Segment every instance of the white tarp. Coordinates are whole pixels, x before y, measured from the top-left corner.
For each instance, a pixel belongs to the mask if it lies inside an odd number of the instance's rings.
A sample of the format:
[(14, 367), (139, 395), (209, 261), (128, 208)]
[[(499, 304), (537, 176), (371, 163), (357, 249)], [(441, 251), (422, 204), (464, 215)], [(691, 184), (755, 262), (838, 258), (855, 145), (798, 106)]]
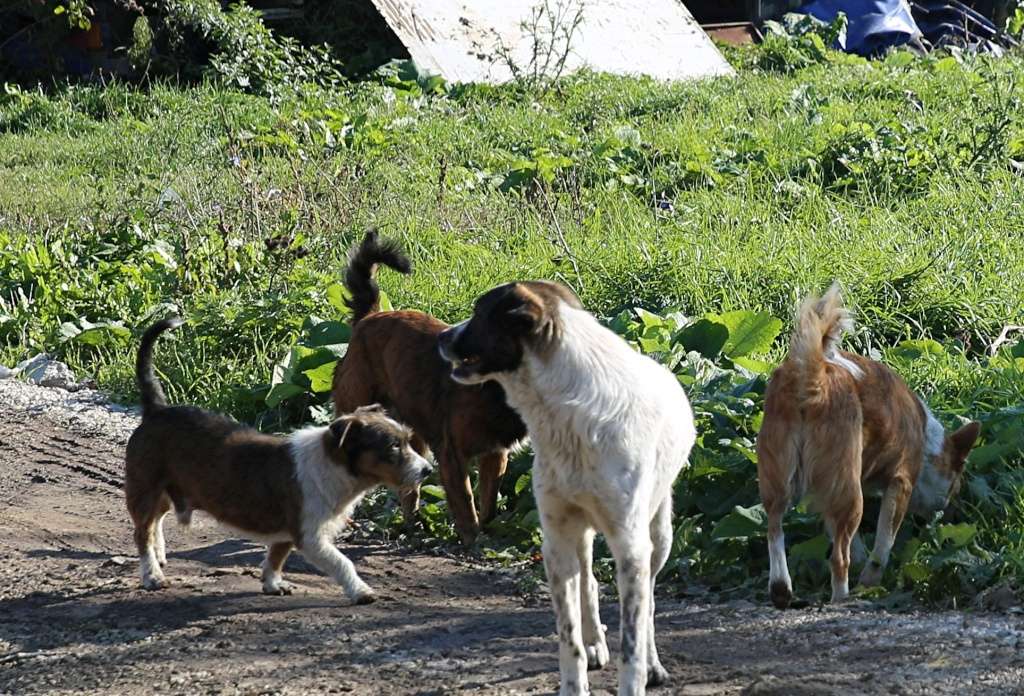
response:
[[(581, 6), (580, 0), (372, 0), (422, 71), (441, 75), (451, 82), (504, 82), (514, 77), (510, 62), (527, 75), (537, 66), (552, 63), (564, 50), (567, 26)], [(679, 0), (582, 0), (582, 20), (570, 41), (565, 73), (584, 67), (597, 71), (628, 75), (640, 74), (670, 80), (735, 74), (715, 46)], [(531, 19), (538, 8), (546, 8), (539, 18), (539, 31), (524, 30), (523, 24), (535, 26)], [(564, 20), (562, 28), (551, 31), (548, 18), (559, 15)], [(539, 46), (542, 56), (532, 59)], [(546, 48), (554, 46), (551, 59)]]

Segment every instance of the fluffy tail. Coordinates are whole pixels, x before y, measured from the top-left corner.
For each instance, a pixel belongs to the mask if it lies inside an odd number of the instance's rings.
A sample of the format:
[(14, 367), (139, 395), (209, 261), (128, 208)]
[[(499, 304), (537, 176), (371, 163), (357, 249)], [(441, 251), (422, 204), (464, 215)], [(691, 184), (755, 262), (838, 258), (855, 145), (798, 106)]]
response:
[(360, 245), (352, 247), (349, 253), (349, 262), (345, 277), (345, 285), (350, 292), (351, 298), (345, 302), (352, 310), (351, 324), (354, 325), (367, 315), (379, 310), (380, 289), (375, 278), (377, 267), (383, 264), (403, 274), (409, 274), (411, 270), (411, 262), (403, 252), (397, 241), (380, 237), (377, 229), (369, 229)]
[(797, 312), (794, 332), (791, 339), (790, 357), (800, 369), (802, 392), (805, 400), (814, 402), (821, 399), (827, 389), (826, 374), (826, 362), (831, 362), (848, 369), (855, 378), (860, 372), (858, 367), (838, 353), (838, 345), (844, 333), (853, 329), (853, 323), (849, 311), (844, 307), (838, 283), (834, 283), (821, 298), (810, 296), (802, 302)]
[(166, 398), (161, 385), (153, 369), (152, 362), (153, 347), (160, 335), (166, 330), (176, 328), (185, 322), (182, 318), (172, 317), (158, 322), (146, 330), (141, 340), (136, 366), (136, 376), (138, 387), (141, 393), (143, 417), (149, 416), (162, 407), (166, 406)]

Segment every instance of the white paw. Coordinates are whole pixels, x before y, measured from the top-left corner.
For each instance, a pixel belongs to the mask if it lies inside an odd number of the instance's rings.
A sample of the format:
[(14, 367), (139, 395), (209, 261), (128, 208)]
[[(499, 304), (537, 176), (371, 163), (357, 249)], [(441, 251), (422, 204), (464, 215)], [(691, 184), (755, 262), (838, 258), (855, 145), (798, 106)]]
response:
[(159, 590), (164, 588), (168, 585), (165, 579), (162, 575), (150, 575), (143, 578), (142, 583), (142, 587), (147, 590), (152, 591)]
[(281, 580), (274, 582), (265, 582), (263, 585), (263, 594), (283, 596), (292, 594), (294, 590), (294, 586), (291, 583)]
[(365, 605), (370, 604), (376, 601), (377, 597), (376, 593), (368, 587), (358, 591), (350, 597), (355, 605)]
[(662, 686), (668, 683), (669, 679), (669, 675), (667, 671), (660, 663), (656, 663), (648, 666), (647, 685), (649, 687), (653, 687)]
[(605, 641), (602, 637), (598, 642), (586, 645), (587, 665), (589, 670), (599, 670), (605, 667), (610, 661), (610, 653)]

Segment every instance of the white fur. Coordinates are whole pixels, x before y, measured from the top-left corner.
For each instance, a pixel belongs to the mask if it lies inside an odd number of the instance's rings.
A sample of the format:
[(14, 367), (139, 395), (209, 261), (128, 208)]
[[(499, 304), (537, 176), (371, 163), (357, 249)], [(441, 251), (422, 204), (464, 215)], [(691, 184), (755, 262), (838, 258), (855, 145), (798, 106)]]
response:
[(838, 367), (847, 371), (855, 379), (861, 379), (863, 376), (863, 372), (859, 366), (851, 360), (842, 355), (834, 349), (826, 352), (824, 356), (826, 361)]
[(487, 376), (503, 385), (509, 404), (521, 414), (535, 450), (533, 484), (544, 533), (544, 557), (559, 630), (561, 694), (588, 694), (587, 667), (607, 662), (607, 649), (597, 610), (596, 582), (591, 571), (590, 547), (594, 529), (604, 534), (615, 558), (622, 609), (623, 644), (633, 644), (632, 655), (624, 655), (619, 682), (619, 694), (644, 694), (649, 675), (663, 681), (667, 676), (657, 657), (653, 625), (653, 580), (665, 562), (671, 542), (671, 498), (673, 482), (687, 460), (696, 436), (691, 407), (676, 377), (662, 365), (638, 353), (584, 311), (558, 303), (562, 332), (551, 352), (539, 356), (527, 349), (519, 369)]
[[(296, 432), (291, 436), (290, 446), (303, 499), (301, 551), (308, 560), (341, 585), (347, 596), (358, 603), (372, 601), (375, 592), (359, 577), (352, 562), (333, 545), (333, 540), (344, 525), (351, 511), (362, 498), (366, 491), (350, 473), (329, 458), (323, 446), (326, 427), (310, 427)], [(271, 573), (265, 580), (265, 586), (278, 587), (280, 580)], [(427, 465), (424, 459), (415, 454), (417, 464)]]
[(945, 430), (924, 402), (919, 399), (926, 415), (924, 449), (922, 467), (911, 496), (910, 507), (913, 511), (926, 514), (943, 508), (947, 501), (952, 481), (938, 470), (933, 459), (942, 453), (945, 440)]
[(769, 556), (770, 568), (769, 587), (778, 582), (782, 582), (789, 591), (792, 592), (792, 583), (788, 568), (786, 554), (784, 534), (780, 533), (775, 539), (769, 538)]

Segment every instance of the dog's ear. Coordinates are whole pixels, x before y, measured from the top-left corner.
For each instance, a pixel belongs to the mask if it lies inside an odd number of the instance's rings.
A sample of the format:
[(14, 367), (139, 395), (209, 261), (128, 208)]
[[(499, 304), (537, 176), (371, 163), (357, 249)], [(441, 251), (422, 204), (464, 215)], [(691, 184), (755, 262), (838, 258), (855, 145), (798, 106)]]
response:
[(348, 438), (352, 437), (359, 427), (359, 423), (358, 419), (352, 416), (343, 416), (334, 420), (329, 427), (330, 436), (330, 441), (334, 449), (340, 448)]
[(956, 453), (956, 457), (962, 469), (964, 462), (980, 433), (981, 424), (977, 421), (973, 421), (956, 430), (950, 437)]
[(538, 331), (545, 321), (545, 308), (541, 299), (522, 285), (516, 285), (502, 304), (499, 310), (501, 320), (510, 328), (526, 333)]

